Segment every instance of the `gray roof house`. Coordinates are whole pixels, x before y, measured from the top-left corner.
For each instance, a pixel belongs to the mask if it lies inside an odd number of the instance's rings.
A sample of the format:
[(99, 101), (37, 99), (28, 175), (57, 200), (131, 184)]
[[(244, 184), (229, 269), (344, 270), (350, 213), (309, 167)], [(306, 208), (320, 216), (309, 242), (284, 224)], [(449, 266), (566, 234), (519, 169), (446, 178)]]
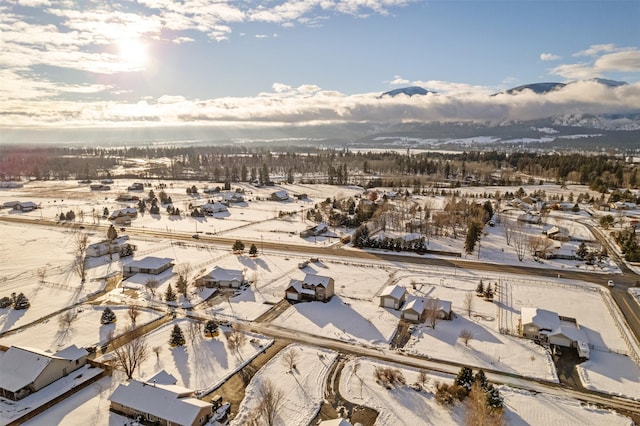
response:
[(270, 196), (270, 200), (275, 201), (286, 201), (290, 198), (287, 192), (283, 190), (273, 192)]
[(131, 380), (128, 384), (120, 384), (109, 397), (111, 410), (129, 417), (140, 418), (153, 424), (166, 425), (197, 426), (207, 424), (213, 412), (213, 405), (209, 403), (196, 398), (193, 390), (176, 385), (177, 380), (168, 373), (162, 371), (146, 381)]
[(204, 286), (209, 288), (220, 287), (238, 288), (245, 282), (244, 271), (240, 270), (228, 269), (215, 266), (210, 272), (196, 279), (196, 284), (200, 286)]
[(12, 346), (0, 357), (0, 395), (11, 400), (19, 400), (39, 390), (85, 365), (88, 352), (84, 349), (72, 345), (56, 353), (50, 353), (32, 348)]
[(521, 337), (531, 339), (544, 345), (553, 345), (572, 348), (576, 348), (579, 356), (588, 359), (590, 352), (588, 338), (585, 332), (579, 326), (574, 318), (560, 316), (555, 312), (543, 309), (532, 307), (522, 307), (519, 325), (519, 332)]
[(410, 299), (402, 309), (401, 312), (401, 318), (409, 322), (420, 323), (426, 320), (428, 313), (430, 309), (429, 306), (432, 305), (432, 301), (437, 301), (437, 317), (440, 319), (451, 320), (452, 314), (452, 302), (443, 300), (430, 298), (421, 298), (415, 297)]
[(285, 299), (296, 301), (321, 301), (326, 302), (334, 295), (334, 278), (310, 274), (306, 274), (302, 281), (293, 279), (290, 281), (289, 285), (285, 291)]
[(169, 258), (146, 257), (142, 259), (133, 261), (123, 266), (123, 276), (126, 278), (130, 277), (138, 273), (145, 273), (155, 275), (157, 275), (173, 266), (173, 259)]

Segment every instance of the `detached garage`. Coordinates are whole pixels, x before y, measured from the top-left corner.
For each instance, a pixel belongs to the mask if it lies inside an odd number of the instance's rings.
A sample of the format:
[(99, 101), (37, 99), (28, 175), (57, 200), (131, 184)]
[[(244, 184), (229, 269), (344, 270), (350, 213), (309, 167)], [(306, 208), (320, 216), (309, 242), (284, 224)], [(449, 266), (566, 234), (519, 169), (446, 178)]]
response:
[(380, 295), (380, 302), (379, 306), (398, 310), (404, 302), (406, 298), (406, 293), (407, 293), (405, 288), (397, 285), (391, 285), (384, 288)]

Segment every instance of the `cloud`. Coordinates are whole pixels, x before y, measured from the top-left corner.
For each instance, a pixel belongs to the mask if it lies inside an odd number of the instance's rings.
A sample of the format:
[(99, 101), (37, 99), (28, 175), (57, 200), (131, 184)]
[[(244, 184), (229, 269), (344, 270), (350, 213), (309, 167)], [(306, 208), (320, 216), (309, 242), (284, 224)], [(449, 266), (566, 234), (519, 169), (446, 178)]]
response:
[(543, 53), (541, 54), (540, 55), (540, 60), (545, 61), (554, 61), (562, 59), (562, 57), (561, 56), (550, 53)]
[[(232, 124), (239, 126), (269, 126), (293, 123), (304, 125), (372, 122), (383, 124), (393, 124), (405, 121), (461, 121), (502, 122), (514, 120), (528, 120), (564, 114), (594, 114), (640, 112), (640, 82), (610, 89), (590, 80), (567, 85), (563, 89), (542, 95), (527, 91), (514, 95), (503, 94), (491, 96), (478, 90), (459, 91), (453, 94), (440, 94), (424, 96), (379, 98), (379, 93), (368, 93), (349, 95), (334, 91), (324, 90), (317, 85), (307, 84), (296, 87), (276, 82), (271, 91), (252, 97), (228, 97), (209, 99), (190, 99), (180, 96), (164, 96), (157, 98), (148, 98), (138, 102), (102, 101), (70, 102), (52, 98), (46, 101), (37, 101), (37, 96), (23, 100), (0, 98), (0, 110), (11, 112), (0, 116), (0, 126), (54, 126), (139, 125)], [(455, 83), (438, 82), (442, 86), (456, 87)], [(80, 90), (99, 90), (101, 87), (87, 87)]]
[(394, 85), (406, 85), (410, 84), (410, 81), (401, 77), (402, 76), (396, 75), (393, 80), (390, 81), (389, 84)]
[(558, 65), (550, 70), (550, 74), (557, 75), (569, 79), (587, 79), (599, 77), (608, 72), (640, 72), (640, 50), (633, 48), (618, 48), (611, 44), (605, 45), (594, 45), (585, 51), (579, 52), (573, 56), (590, 56), (595, 58), (592, 61)]

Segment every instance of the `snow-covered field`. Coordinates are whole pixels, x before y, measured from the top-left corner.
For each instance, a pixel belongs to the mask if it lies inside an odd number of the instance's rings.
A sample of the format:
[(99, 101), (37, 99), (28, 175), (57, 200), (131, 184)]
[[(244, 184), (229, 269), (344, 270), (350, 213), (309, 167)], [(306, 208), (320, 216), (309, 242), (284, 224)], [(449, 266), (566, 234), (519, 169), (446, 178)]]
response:
[[(424, 324), (416, 327), (403, 352), (552, 381), (558, 380), (548, 352), (531, 342), (500, 333), (500, 329), (516, 330), (521, 307), (534, 306), (575, 318), (593, 345), (591, 360), (578, 366), (585, 387), (640, 399), (640, 367), (624, 354), (628, 349), (601, 294), (588, 284), (561, 279), (544, 281), (525, 276), (489, 276), (467, 270), (325, 256), (301, 270), (297, 265), (309, 255), (268, 251), (256, 257), (232, 254), (230, 248), (197, 241), (176, 241), (171, 235), (214, 234), (235, 238), (280, 242), (292, 247), (337, 244), (337, 238), (299, 238), (299, 232), (315, 224), (304, 219), (306, 210), (328, 198), (361, 194), (362, 188), (319, 185), (289, 185), (260, 189), (240, 184), (246, 191), (245, 202), (231, 206), (227, 212), (204, 218), (143, 214), (134, 219), (131, 228), (166, 232), (165, 238), (131, 237), (138, 249), (133, 257), (123, 259), (103, 257), (88, 261), (87, 279), (83, 284), (73, 269), (75, 231), (64, 225), (40, 226), (0, 222), (0, 297), (23, 291), (32, 305), (27, 311), (0, 309), (0, 333), (37, 323), (0, 339), (2, 345), (27, 345), (53, 351), (69, 344), (88, 346), (102, 343), (112, 329), (116, 335), (130, 324), (124, 305), (135, 304), (141, 309), (137, 324), (148, 323), (173, 308), (182, 317), (183, 309), (194, 307), (198, 315), (241, 322), (255, 320), (282, 299), (290, 279), (300, 279), (307, 273), (334, 277), (336, 295), (327, 303), (295, 303), (273, 321), (274, 325), (360, 345), (387, 348), (395, 332), (401, 312), (379, 307), (378, 294), (389, 283), (404, 286), (411, 295), (451, 301), (455, 315), (452, 321), (439, 321), (434, 330)], [(188, 338), (191, 320), (179, 318), (147, 335), (148, 346), (162, 348), (139, 367), (134, 377), (145, 378), (163, 368), (176, 377), (180, 385), (203, 391), (213, 388), (263, 350), (272, 341), (266, 337), (249, 334), (238, 350), (231, 350), (224, 333), (213, 339), (196, 332)], [(85, 226), (91, 243), (103, 240), (107, 231), (90, 226), (109, 222), (92, 215), (106, 207), (111, 211), (133, 204), (114, 201), (117, 193), (125, 193), (130, 181), (116, 181), (111, 191), (97, 192), (75, 182), (28, 182), (24, 188), (0, 190), (0, 204), (10, 200), (33, 201), (42, 208), (23, 214), (1, 209), (0, 216), (51, 220), (70, 209), (76, 211), (76, 223)], [(280, 353), (255, 376), (237, 419), (245, 418), (256, 404), (255, 385), (265, 378), (272, 378), (288, 390), (286, 400), (292, 410), (279, 413), (284, 424), (305, 424), (313, 418), (323, 396), (325, 375), (337, 354), (317, 348), (293, 346), (300, 354), (296, 372), (285, 372)], [(378, 424), (423, 424), (425, 417), (432, 424), (460, 424), (463, 413), (458, 407), (450, 411), (434, 403), (432, 395), (405, 388), (388, 391), (371, 381), (372, 362), (363, 360), (357, 378), (345, 368), (343, 395), (380, 411)], [(581, 407), (571, 401), (503, 389), (510, 424), (577, 424), (603, 424), (629, 424), (628, 420), (601, 410)], [(96, 419), (95, 424), (121, 425), (126, 419), (106, 412), (109, 403), (105, 399), (122, 379), (117, 375), (94, 384), (43, 415), (41, 423), (85, 424), (87, 419)], [(619, 271), (611, 261), (591, 267), (575, 260), (545, 260), (537, 263), (528, 252), (521, 263), (513, 249), (505, 244), (504, 229), (499, 225), (486, 228), (479, 250), (461, 259), (566, 270), (580, 269), (609, 274)], [(174, 307), (161, 300), (169, 284), (176, 290), (177, 271), (187, 266), (190, 281), (217, 266), (243, 270), (251, 286), (226, 297), (218, 297), (213, 290), (190, 289), (188, 299), (180, 295)], [(176, 266), (157, 277), (137, 276), (124, 281), (92, 305), (81, 302), (105, 288), (107, 278), (122, 270), (122, 265), (149, 256), (173, 258)], [(594, 238), (583, 222), (589, 222), (588, 214), (553, 211), (546, 224), (571, 229), (571, 234), (584, 240)], [(464, 297), (475, 289), (478, 281), (499, 283), (503, 295), (491, 303), (475, 297), (471, 316), (465, 312)], [(186, 182), (175, 182), (166, 191), (180, 209), (187, 212), (189, 204), (204, 204), (208, 197), (186, 195)], [(464, 253), (464, 238), (430, 238), (428, 249)], [(64, 331), (57, 314), (41, 322), (37, 321), (74, 304), (79, 317)], [(169, 349), (168, 340), (173, 324), (180, 324), (187, 338), (187, 346)], [(309, 194), (307, 199), (284, 202), (267, 201), (268, 194), (281, 188), (292, 194)], [(105, 304), (113, 305), (118, 323), (103, 327), (98, 319)], [(429, 201), (435, 209), (444, 203), (444, 197), (414, 197), (420, 203)], [(465, 346), (458, 337), (461, 330), (468, 329), (474, 336)], [(543, 226), (525, 225), (525, 233), (540, 236)], [(159, 280), (153, 292), (144, 287), (149, 277)], [(545, 185), (546, 194), (565, 191), (554, 185)], [(404, 369), (410, 384), (417, 372)], [(565, 249), (576, 251), (578, 243), (571, 241)], [(38, 277), (38, 269), (47, 270), (44, 282)], [(482, 193), (483, 188), (465, 188), (465, 192)], [(338, 236), (353, 231), (331, 228)], [(587, 190), (576, 186), (569, 189), (576, 194)], [(296, 213), (278, 219), (279, 211)], [(84, 419), (76, 423), (72, 412)], [(553, 409), (543, 415), (545, 404)], [(152, 187), (135, 195), (144, 196)], [(40, 339), (30, 340), (35, 332)], [(517, 191), (518, 187), (499, 191)], [(495, 192), (495, 186), (484, 191)]]
[[(277, 393), (282, 391), (282, 399), (275, 417), (277, 425), (296, 426), (308, 426), (320, 409), (324, 396), (328, 372), (337, 356), (335, 352), (320, 348), (300, 345), (289, 345), (267, 363), (252, 379), (246, 390), (245, 397), (236, 416), (230, 425), (244, 425), (261, 401), (260, 390), (265, 381), (270, 381)], [(286, 360), (289, 351), (293, 351), (295, 358), (295, 368), (289, 370), (289, 364)]]

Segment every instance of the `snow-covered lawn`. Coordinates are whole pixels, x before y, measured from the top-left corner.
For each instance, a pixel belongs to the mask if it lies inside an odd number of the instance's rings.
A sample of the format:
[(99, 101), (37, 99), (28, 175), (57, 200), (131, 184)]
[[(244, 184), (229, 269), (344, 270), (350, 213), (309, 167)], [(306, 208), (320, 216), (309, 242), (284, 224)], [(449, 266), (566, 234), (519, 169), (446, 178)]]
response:
[[(149, 357), (139, 366), (133, 377), (143, 379), (151, 376), (160, 370), (164, 370), (176, 377), (179, 385), (198, 391), (208, 390), (222, 383), (225, 379), (262, 352), (267, 345), (271, 344), (272, 339), (251, 333), (240, 332), (245, 337), (237, 349), (231, 349), (225, 335), (230, 329), (222, 326), (218, 336), (211, 338), (203, 334), (203, 323), (199, 332), (194, 330), (194, 339), (191, 338), (190, 325), (197, 325), (196, 321), (185, 319), (177, 319), (162, 326), (145, 336), (150, 352)], [(169, 342), (172, 330), (175, 324), (180, 326), (186, 341), (186, 346), (170, 347)], [(158, 355), (151, 349), (159, 348)], [(104, 356), (109, 357), (110, 353)]]
[[(325, 386), (328, 373), (337, 356), (335, 352), (320, 348), (293, 344), (283, 349), (257, 372), (246, 389), (244, 398), (238, 412), (231, 425), (243, 425), (260, 403), (259, 388), (268, 379), (276, 390), (283, 392), (283, 398), (277, 409), (276, 424), (290, 426), (308, 426), (318, 412), (324, 399)], [(295, 351), (295, 368), (289, 371), (289, 366), (285, 359), (289, 351)]]
[[(75, 312), (77, 316), (68, 329), (59, 323), (64, 314), (59, 314), (42, 322), (13, 333), (0, 339), (0, 344), (7, 346), (15, 345), (32, 347), (47, 351), (56, 352), (72, 344), (79, 347), (98, 346), (106, 342), (109, 335), (117, 336), (129, 329), (131, 325), (126, 306), (109, 306), (116, 315), (117, 321), (111, 324), (101, 324), (100, 320), (104, 307), (85, 304), (66, 312)], [(141, 326), (163, 315), (151, 309), (137, 308), (138, 314), (135, 326)], [(34, 339), (35, 334), (38, 338)]]
[[(464, 424), (464, 404), (459, 403), (451, 408), (443, 406), (435, 401), (436, 383), (453, 383), (453, 377), (439, 374), (429, 374), (430, 379), (425, 390), (417, 392), (408, 385), (417, 381), (419, 371), (394, 364), (383, 363), (366, 358), (358, 358), (347, 363), (342, 371), (340, 382), (340, 394), (349, 401), (377, 410), (379, 414), (375, 425), (427, 425)], [(583, 405), (576, 400), (551, 396), (546, 394), (535, 394), (510, 388), (505, 386), (498, 386), (499, 391), (504, 400), (505, 409), (504, 414), (507, 424), (514, 425), (566, 425), (570, 424), (593, 425), (603, 424), (612, 425), (633, 425), (632, 420), (613, 412)], [(374, 371), (376, 367), (390, 367), (401, 371), (406, 381), (406, 385), (399, 384), (389, 389), (375, 382)]]

